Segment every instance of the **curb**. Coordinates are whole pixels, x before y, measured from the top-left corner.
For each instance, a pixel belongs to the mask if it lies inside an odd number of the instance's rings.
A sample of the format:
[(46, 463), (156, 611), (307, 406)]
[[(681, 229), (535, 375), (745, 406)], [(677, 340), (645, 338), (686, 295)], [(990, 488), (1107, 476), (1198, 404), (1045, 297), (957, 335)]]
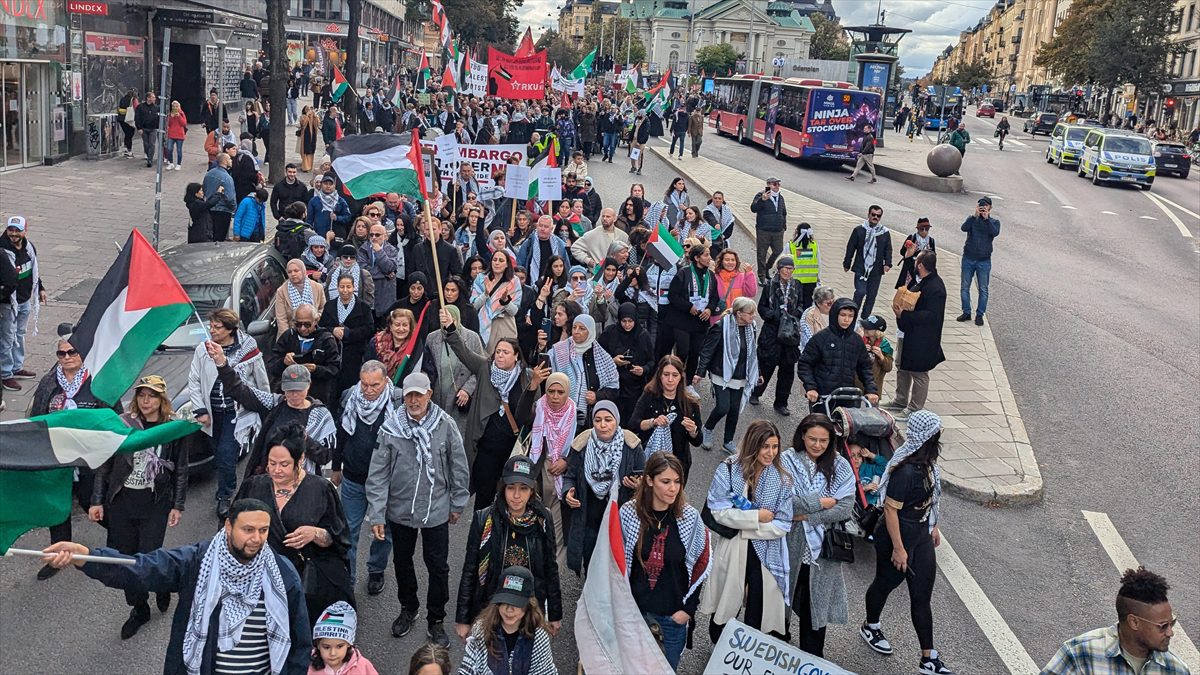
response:
[[(1014, 397), (989, 325), (983, 339), (989, 365), (992, 369), (1000, 396), (1000, 400), (1016, 445), (1022, 474), (1022, 480), (1014, 485), (997, 485), (985, 480), (943, 475), (943, 483), (946, 491), (959, 497), (987, 505), (1020, 506), (1039, 503), (1042, 499), (1044, 486), (1038, 465), (1025, 426), (1017, 408)], [(701, 181), (697, 180), (689, 169), (681, 163), (677, 163), (667, 155), (664, 148), (646, 144), (662, 161), (669, 164), (684, 178), (711, 194), (712, 190)], [(735, 209), (734, 221), (752, 241), (757, 239), (752, 227), (745, 222)], [(948, 257), (960, 257), (948, 253)]]
[(964, 191), (963, 179), (959, 176), (952, 176), (944, 178), (932, 175), (925, 175), (889, 166), (876, 160), (875, 168), (877, 174), (895, 181), (927, 192), (950, 193), (958, 193)]

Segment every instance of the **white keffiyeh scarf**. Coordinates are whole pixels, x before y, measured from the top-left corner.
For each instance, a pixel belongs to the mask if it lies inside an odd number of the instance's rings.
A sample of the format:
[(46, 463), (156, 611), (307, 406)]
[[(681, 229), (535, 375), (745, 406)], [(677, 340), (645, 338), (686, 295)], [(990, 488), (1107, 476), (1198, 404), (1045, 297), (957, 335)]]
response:
[[(585, 396), (588, 389), (588, 383), (584, 357), (586, 350), (580, 353), (573, 339), (569, 338), (554, 345), (551, 351), (551, 364), (554, 372), (562, 372), (568, 376), (570, 387), (570, 398), (575, 402), (579, 415), (585, 415), (588, 408)], [(619, 372), (611, 356), (597, 342), (590, 344), (597, 375), (599, 388), (619, 388)]]
[(74, 400), (88, 376), (88, 372), (86, 368), (81, 367), (70, 380), (67, 380), (61, 366), (55, 365), (55, 372), (57, 381), (64, 394), (63, 409), (68, 410), (79, 408)]
[(607, 497), (616, 477), (618, 477), (624, 448), (624, 435), (619, 427), (609, 441), (601, 441), (594, 428), (590, 433), (585, 450), (584, 465), (586, 479), (594, 495), (600, 498)]
[(230, 553), (225, 531), (221, 528), (213, 538), (202, 559), (195, 589), (195, 597), (183, 639), (182, 656), (189, 675), (199, 675), (208, 636), (211, 615), (220, 603), (217, 649), (222, 652), (231, 651), (240, 640), (246, 619), (260, 602), (264, 602), (266, 613), (266, 628), (272, 673), (282, 673), (291, 647), (289, 614), (286, 590), (275, 555), (269, 547), (264, 547), (249, 564), (242, 564)]
[[(752, 502), (759, 508), (768, 509), (777, 515), (776, 526), (790, 532), (791, 522), (791, 486), (775, 466), (771, 465), (763, 469), (759, 476)], [(708, 503), (713, 512), (733, 508), (732, 496), (747, 494), (747, 485), (735, 457), (723, 461), (731, 470), (719, 465), (714, 476), (707, 499)], [(760, 560), (776, 581), (786, 604), (790, 606), (791, 599), (789, 575), (790, 564), (786, 548), (786, 537), (771, 540), (751, 540)], [(781, 511), (787, 517), (785, 522), (780, 522)]]
[(355, 306), (356, 302), (356, 298), (352, 295), (349, 302), (347, 304), (343, 304), (339, 298), (335, 301), (338, 320), (338, 324), (344, 324), (347, 318)]
[[(942, 429), (942, 424), (939, 416), (929, 410), (918, 410), (911, 415), (906, 425), (906, 440), (895, 452), (888, 463), (877, 491), (878, 499), (881, 505), (886, 498), (886, 491), (892, 472), (899, 463), (918, 449), (936, 433)], [(929, 525), (930, 531), (937, 525), (940, 513), (941, 477), (940, 467), (936, 463), (932, 466), (933, 478), (933, 493)]]
[(871, 274), (878, 250), (878, 237), (888, 230), (882, 223), (873, 227), (868, 223), (864, 222), (862, 226), (866, 233), (863, 249), (864, 278)]
[(288, 297), (293, 311), (302, 304), (306, 304), (315, 305), (312, 289), (308, 279), (304, 279), (301, 283), (301, 288), (297, 289), (295, 285), (289, 282), (287, 286)]
[(363, 394), (361, 386), (350, 387), (343, 405), (343, 411), (341, 419), (342, 428), (347, 434), (354, 435), (360, 418), (367, 426), (373, 425), (381, 413), (390, 414), (393, 408), (392, 401), (394, 393), (394, 386), (391, 381), (385, 378), (385, 389), (375, 400), (367, 400)]
[[(493, 362), (490, 367), (490, 379), (491, 383), (496, 390), (502, 404), (509, 403), (509, 394), (519, 378), (521, 371), (519, 364), (507, 371), (500, 368)], [(497, 412), (502, 414), (504, 409), (502, 405)]]
[[(708, 576), (713, 564), (710, 533), (701, 520), (699, 512), (693, 506), (685, 505), (683, 515), (675, 519), (678, 535), (685, 550), (685, 562), (688, 578), (687, 592), (681, 600), (684, 604), (699, 588)], [(635, 561), (637, 542), (641, 532), (642, 523), (636, 512), (636, 506), (631, 500), (620, 507), (619, 514), (623, 539), (625, 562), (625, 575), (627, 579)]]
[(671, 410), (665, 416), (669, 423), (663, 426), (655, 425), (645, 447), (645, 457), (647, 461), (651, 456), (657, 452), (672, 452), (672, 444), (671, 427), (678, 417), (678, 413), (672, 404)]
[[(815, 463), (804, 450), (794, 450), (785, 454), (783, 460), (794, 481), (792, 489), (794, 495), (817, 494), (821, 497), (831, 497), (838, 500), (854, 494), (856, 489), (856, 483), (853, 470), (848, 461), (840, 455), (835, 456), (834, 478), (831, 484), (817, 468)], [(803, 564), (811, 564), (820, 558), (826, 525), (803, 521), (808, 550), (803, 557)], [(836, 452), (832, 447), (825, 452)]]
[(354, 295), (357, 297), (360, 292), (361, 270), (356, 261), (352, 266), (346, 267), (339, 263), (333, 265), (330, 271), (330, 277), (327, 288), (329, 297), (336, 297), (337, 293), (336, 287), (341, 276), (346, 275), (352, 279)]
[(721, 376), (727, 384), (732, 378), (742, 346), (742, 341), (739, 333), (746, 336), (746, 377), (739, 411), (744, 409), (758, 380), (759, 370), (757, 351), (758, 329), (753, 323), (746, 326), (738, 326), (734, 313), (730, 312), (721, 319), (724, 346)]
[[(403, 408), (394, 411), (387, 416), (381, 428), (384, 433), (412, 442), (415, 446), (418, 469), (429, 483), (427, 505), (427, 511), (422, 521), (427, 523), (433, 503), (432, 494), (435, 481), (432, 452), (431, 450), (432, 434), (443, 420), (450, 420), (449, 415), (436, 405), (430, 402), (427, 414), (417, 423), (409, 417), (407, 409)], [(418, 492), (414, 490), (412, 508), (415, 508)], [(423, 476), (418, 475), (417, 482), (418, 486)]]

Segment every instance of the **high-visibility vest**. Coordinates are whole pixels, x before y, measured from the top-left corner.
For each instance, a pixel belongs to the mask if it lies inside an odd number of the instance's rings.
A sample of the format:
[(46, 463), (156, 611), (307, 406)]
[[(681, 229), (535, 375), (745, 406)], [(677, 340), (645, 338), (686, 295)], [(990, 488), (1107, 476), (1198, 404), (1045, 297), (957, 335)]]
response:
[(817, 240), (811, 240), (807, 249), (801, 249), (796, 241), (789, 242), (789, 249), (795, 264), (793, 278), (802, 283), (817, 283), (819, 275), (818, 250)]

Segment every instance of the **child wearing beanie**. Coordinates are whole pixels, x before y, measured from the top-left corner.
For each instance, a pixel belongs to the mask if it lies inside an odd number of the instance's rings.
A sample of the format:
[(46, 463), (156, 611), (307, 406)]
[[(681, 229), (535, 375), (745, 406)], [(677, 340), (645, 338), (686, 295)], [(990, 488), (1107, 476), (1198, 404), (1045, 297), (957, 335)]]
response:
[(312, 637), (313, 652), (308, 675), (379, 675), (373, 664), (354, 647), (356, 634), (357, 618), (355, 610), (346, 602), (340, 601), (325, 609), (314, 625)]

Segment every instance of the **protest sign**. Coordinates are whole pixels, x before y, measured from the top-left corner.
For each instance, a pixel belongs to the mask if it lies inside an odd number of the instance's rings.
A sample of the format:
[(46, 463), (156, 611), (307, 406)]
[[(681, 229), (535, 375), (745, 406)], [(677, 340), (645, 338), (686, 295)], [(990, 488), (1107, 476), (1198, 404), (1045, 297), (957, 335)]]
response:
[(522, 163), (517, 165), (511, 165), (506, 168), (506, 179), (504, 196), (510, 198), (524, 200), (528, 197), (530, 175), (530, 171), (529, 167)]
[(461, 91), (465, 94), (474, 95), (481, 98), (486, 96), (488, 72), (488, 65), (471, 59), (469, 71), (466, 76), (464, 86)]
[[(494, 185), (493, 175), (501, 168), (508, 170), (510, 158), (515, 159), (518, 164), (526, 165), (526, 146), (518, 144), (510, 145), (457, 145), (457, 157), (449, 162), (439, 158), (442, 187), (448, 186), (458, 174), (460, 165), (464, 161), (473, 165), (476, 179), (482, 189)], [(436, 141), (422, 140), (422, 146), (437, 149)]]
[(543, 201), (550, 200), (562, 200), (562, 178), (561, 169), (554, 167), (545, 167), (540, 169), (536, 178), (538, 185), (538, 199)]
[(507, 99), (543, 99), (547, 77), (547, 61), (545, 49), (527, 57), (516, 57), (489, 47), (488, 52), (488, 94), (494, 95)]
[(767, 675), (771, 674), (816, 675), (854, 675), (833, 663), (805, 652), (787, 643), (771, 637), (732, 618), (725, 626), (703, 672), (707, 675)]
[(436, 138), (434, 142), (437, 150), (437, 156), (439, 160), (444, 163), (456, 163), (459, 161), (458, 152), (459, 145), (456, 138), (453, 134), (445, 134)]
[(552, 90), (569, 93), (584, 94), (584, 79), (571, 79), (565, 76), (555, 67), (552, 71), (551, 84)]

